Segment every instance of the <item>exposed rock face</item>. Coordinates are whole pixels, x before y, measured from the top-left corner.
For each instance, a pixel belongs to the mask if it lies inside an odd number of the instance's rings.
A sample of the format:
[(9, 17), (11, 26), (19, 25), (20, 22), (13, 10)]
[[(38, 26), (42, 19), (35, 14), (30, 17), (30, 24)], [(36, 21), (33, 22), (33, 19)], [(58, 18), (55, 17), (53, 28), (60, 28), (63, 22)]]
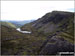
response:
[(53, 54), (58, 54), (60, 52), (74, 52), (74, 45), (70, 43), (66, 40), (63, 39), (65, 38), (60, 38), (52, 37), (42, 50), (41, 49), (40, 54), (48, 55)]

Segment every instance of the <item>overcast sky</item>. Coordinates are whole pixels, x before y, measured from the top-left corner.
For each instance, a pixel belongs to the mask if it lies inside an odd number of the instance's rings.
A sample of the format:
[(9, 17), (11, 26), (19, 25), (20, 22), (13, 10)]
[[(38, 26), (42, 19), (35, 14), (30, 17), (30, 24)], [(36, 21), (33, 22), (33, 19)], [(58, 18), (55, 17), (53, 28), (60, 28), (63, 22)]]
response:
[(23, 20), (30, 20), (37, 19), (41, 17), (45, 14), (54, 10), (63, 11), (67, 11), (74, 12), (74, 1), (1, 1), (1, 20), (18, 20), (16, 21)]

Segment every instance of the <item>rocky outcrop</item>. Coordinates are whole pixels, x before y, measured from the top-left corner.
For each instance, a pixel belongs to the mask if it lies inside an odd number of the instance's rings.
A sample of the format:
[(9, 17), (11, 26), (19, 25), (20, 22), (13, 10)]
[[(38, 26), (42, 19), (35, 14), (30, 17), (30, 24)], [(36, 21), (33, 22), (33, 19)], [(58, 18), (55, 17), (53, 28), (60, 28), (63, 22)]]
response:
[(55, 54), (59, 54), (59, 52), (74, 52), (74, 45), (70, 43), (62, 37), (56, 36), (59, 38), (55, 38), (57, 37), (55, 36), (51, 38), (43, 48), (40, 52), (40, 54), (47, 55)]

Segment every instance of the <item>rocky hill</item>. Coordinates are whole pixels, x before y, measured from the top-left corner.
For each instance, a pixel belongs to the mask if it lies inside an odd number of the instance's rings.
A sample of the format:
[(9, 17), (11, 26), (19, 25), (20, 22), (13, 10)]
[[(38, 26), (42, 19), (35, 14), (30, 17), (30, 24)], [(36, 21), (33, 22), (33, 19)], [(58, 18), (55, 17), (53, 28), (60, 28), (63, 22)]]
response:
[[(36, 28), (34, 29), (38, 29), (39, 32), (42, 31), (45, 33), (51, 33), (58, 30), (66, 30), (68, 28), (72, 27), (73, 29), (73, 25), (74, 21), (73, 23), (74, 17), (74, 13), (70, 12), (57, 11), (53, 11), (53, 12), (48, 13), (41, 18), (40, 18), (37, 20), (31, 23), (30, 24), (29, 28), (30, 26)], [(28, 25), (29, 24), (26, 24), (20, 29), (25, 30), (27, 30), (24, 28), (28, 27)]]
[[(45, 42), (44, 40), (44, 42), (40, 48), (40, 52), (39, 50), (40, 54), (56, 54), (54, 53), (65, 51), (63, 52), (72, 51), (73, 53), (74, 49), (73, 51), (74, 47), (74, 44), (73, 46), (74, 42), (74, 13), (70, 12), (58, 11), (53, 11), (51, 12), (46, 14), (41, 18), (40, 18), (37, 20), (28, 24), (26, 24), (22, 27), (20, 28), (23, 30), (29, 30), (33, 32), (34, 33), (35, 33), (34, 30), (35, 28), (36, 32), (37, 32), (41, 34), (41, 33), (45, 35), (47, 37), (46, 40)], [(56, 48), (55, 50), (53, 49)]]

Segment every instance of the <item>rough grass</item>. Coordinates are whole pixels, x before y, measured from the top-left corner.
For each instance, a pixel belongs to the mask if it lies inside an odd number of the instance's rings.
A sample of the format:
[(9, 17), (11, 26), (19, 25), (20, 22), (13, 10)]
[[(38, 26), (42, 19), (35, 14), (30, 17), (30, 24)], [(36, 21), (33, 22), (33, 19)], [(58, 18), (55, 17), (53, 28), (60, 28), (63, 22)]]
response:
[(13, 24), (8, 22), (0, 22), (1, 25), (6, 26), (10, 28), (15, 28), (17, 27)]
[[(2, 47), (2, 54), (4, 52), (7, 51), (8, 53), (7, 54), (18, 54), (19, 52), (20, 54), (37, 54), (37, 53), (41, 45), (42, 45), (43, 42), (46, 38), (45, 35), (43, 35), (42, 33), (38, 33), (37, 31), (34, 30), (31, 34), (22, 34), (22, 33), (16, 31), (15, 29), (10, 28), (8, 29), (8, 27), (2, 26), (1, 32), (2, 34), (1, 34), (2, 36), (1, 36), (2, 42), (1, 42), (2, 45), (1, 47)], [(6, 38), (14, 38), (9, 40), (2, 40)], [(16, 38), (17, 36), (18, 38)], [(14, 39), (15, 37), (16, 39)], [(3, 51), (4, 49), (5, 51)], [(10, 52), (9, 52), (10, 49)], [(21, 50), (21, 51), (18, 51)], [(3, 30), (5, 30), (3, 31)], [(25, 50), (27, 50), (25, 51)], [(8, 50), (8, 51), (7, 50)], [(12, 51), (12, 52), (11, 52)]]
[(62, 36), (65, 40), (67, 40), (72, 43), (74, 44), (74, 36), (71, 35), (63, 32), (62, 33), (58, 35)]

